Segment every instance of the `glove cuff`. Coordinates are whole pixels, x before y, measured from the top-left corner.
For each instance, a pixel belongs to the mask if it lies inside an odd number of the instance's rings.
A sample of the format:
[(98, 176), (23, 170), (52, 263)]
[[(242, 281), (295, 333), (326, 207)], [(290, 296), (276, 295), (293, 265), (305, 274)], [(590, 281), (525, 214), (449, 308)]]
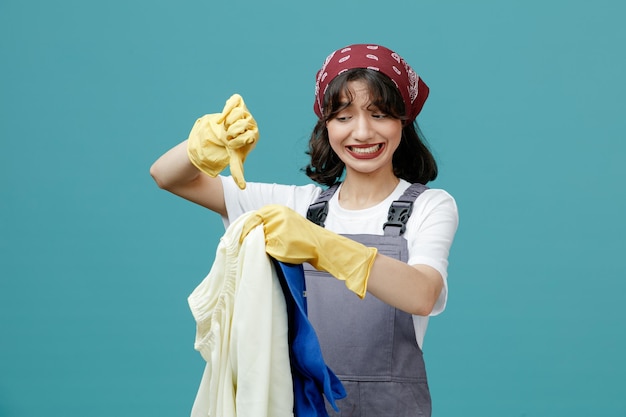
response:
[(371, 270), (378, 252), (376, 248), (370, 247), (366, 247), (365, 260), (346, 278), (345, 283), (346, 287), (356, 294), (362, 299), (365, 297), (367, 290), (367, 286)]
[(197, 169), (212, 177), (216, 177), (221, 172), (225, 169), (228, 164), (229, 163), (224, 161), (223, 157), (221, 161), (212, 159), (209, 157), (201, 154), (202, 149), (198, 144), (194, 143), (196, 141), (188, 140), (187, 147), (187, 154), (190, 161)]

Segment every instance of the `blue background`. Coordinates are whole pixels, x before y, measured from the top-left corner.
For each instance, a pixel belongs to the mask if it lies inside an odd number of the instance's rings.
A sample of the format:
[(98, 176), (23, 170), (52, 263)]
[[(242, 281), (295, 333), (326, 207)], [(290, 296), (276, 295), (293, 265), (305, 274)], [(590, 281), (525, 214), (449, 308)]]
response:
[(433, 185), (446, 189), (456, 197), (462, 219), (451, 256), (449, 306), (444, 314), (431, 320), (425, 348), (436, 417), (626, 416), (625, 378), (626, 208), (625, 130), (626, 9), (620, 1), (345, 1), (156, 1), (2, 0), (0, 7), (0, 277), (0, 417), (60, 416), (188, 416), (204, 365), (193, 344), (196, 327), (185, 300), (209, 270), (223, 226), (216, 215), (158, 189), (148, 174), (149, 166), (160, 154), (184, 139), (198, 116), (219, 111), (230, 94), (240, 92), (259, 124), (262, 138), (246, 163), (247, 180), (304, 184), (305, 148), (315, 118), (312, 109), (314, 75), (328, 52), (350, 43), (377, 42), (398, 51), (428, 83), (432, 92), (419, 121), (440, 163), (441, 176)]

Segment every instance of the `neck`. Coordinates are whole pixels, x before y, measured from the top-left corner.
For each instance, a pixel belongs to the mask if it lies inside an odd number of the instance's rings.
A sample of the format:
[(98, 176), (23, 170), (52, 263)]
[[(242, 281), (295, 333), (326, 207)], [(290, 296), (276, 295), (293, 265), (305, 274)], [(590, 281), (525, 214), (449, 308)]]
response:
[(338, 197), (340, 205), (346, 209), (363, 209), (371, 207), (379, 203), (389, 196), (394, 191), (400, 180), (393, 175), (383, 177), (379, 176), (372, 177), (365, 175), (354, 176), (347, 175), (343, 183)]

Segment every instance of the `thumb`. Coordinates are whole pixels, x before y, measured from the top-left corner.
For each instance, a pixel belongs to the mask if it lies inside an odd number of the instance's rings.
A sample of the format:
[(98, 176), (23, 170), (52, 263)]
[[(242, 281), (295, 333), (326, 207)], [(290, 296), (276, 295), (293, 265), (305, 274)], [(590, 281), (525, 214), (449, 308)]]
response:
[(240, 189), (245, 189), (246, 185), (243, 173), (243, 161), (241, 157), (237, 151), (231, 150), (229, 148), (230, 158), (230, 169), (231, 175)]

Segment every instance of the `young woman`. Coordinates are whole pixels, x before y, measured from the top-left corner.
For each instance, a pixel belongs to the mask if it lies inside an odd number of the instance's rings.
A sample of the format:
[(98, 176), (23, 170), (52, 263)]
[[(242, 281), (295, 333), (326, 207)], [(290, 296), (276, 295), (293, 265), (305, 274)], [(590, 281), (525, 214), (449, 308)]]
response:
[[(325, 187), (248, 183), (243, 182), (240, 167), (230, 166), (234, 177), (215, 175), (225, 166), (224, 157), (213, 170), (210, 159), (197, 152), (198, 143), (183, 142), (160, 157), (151, 168), (151, 174), (160, 187), (220, 214), (226, 225), (245, 212), (259, 210), (259, 219), (268, 229), (281, 225), (285, 261), (299, 261), (289, 258), (290, 247), (310, 246), (326, 263), (363, 264), (356, 277), (347, 278), (346, 286), (323, 272), (307, 267), (307, 296), (310, 318), (317, 332), (326, 362), (342, 381), (348, 396), (339, 402), (340, 414), (328, 409), (329, 415), (372, 416), (430, 416), (431, 402), (421, 348), (429, 317), (440, 313), (446, 305), (448, 254), (459, 222), (455, 200), (445, 191), (423, 186), (437, 177), (437, 164), (423, 140), (415, 121), (428, 95), (428, 86), (398, 54), (380, 45), (358, 44), (342, 48), (329, 55), (317, 74), (314, 110), (319, 118), (310, 138), (308, 153), (312, 159), (305, 169), (310, 178)], [(322, 243), (330, 232), (347, 236), (352, 243), (340, 249)], [(251, 149), (249, 132), (243, 129), (241, 147), (246, 152)], [(248, 115), (247, 127), (257, 128)], [(344, 260), (354, 252), (351, 262)], [(273, 249), (268, 241), (268, 254)]]

